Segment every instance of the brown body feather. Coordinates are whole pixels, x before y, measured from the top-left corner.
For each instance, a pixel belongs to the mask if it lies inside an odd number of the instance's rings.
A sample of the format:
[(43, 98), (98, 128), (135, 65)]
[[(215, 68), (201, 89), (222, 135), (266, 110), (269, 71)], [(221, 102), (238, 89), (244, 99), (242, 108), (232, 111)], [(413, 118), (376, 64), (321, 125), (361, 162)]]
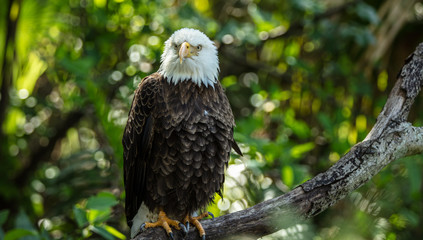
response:
[(234, 118), (227, 98), (219, 82), (212, 87), (199, 86), (191, 81), (184, 81), (176, 84), (170, 83), (159, 74), (155, 73), (143, 79), (135, 93), (122, 141), (124, 148), (124, 176), (126, 195), (126, 214), (129, 227), (142, 202), (153, 212), (161, 208), (171, 217), (182, 220), (185, 216), (205, 207), (213, 200), (215, 193), (221, 193), (224, 180), (224, 170), (227, 165), (232, 147), (240, 154), (241, 153), (233, 138)]

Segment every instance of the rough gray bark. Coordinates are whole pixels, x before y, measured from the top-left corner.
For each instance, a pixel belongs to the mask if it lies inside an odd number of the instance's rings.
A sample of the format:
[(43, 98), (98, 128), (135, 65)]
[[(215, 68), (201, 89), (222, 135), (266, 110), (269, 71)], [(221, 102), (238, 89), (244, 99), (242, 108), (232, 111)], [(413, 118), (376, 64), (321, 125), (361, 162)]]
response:
[[(419, 93), (423, 84), (423, 43), (421, 43), (412, 55), (407, 58), (405, 64), (397, 78), (397, 82), (392, 90), (382, 111), (379, 115), (376, 123), (363, 142), (357, 144), (335, 164), (331, 168), (285, 194), (241, 211), (225, 215), (218, 218), (201, 221), (206, 233), (207, 239), (239, 239), (241, 235), (256, 237), (263, 236), (316, 215), (328, 208), (365, 183), (391, 162), (402, 157), (423, 153), (423, 127), (414, 127), (407, 120), (408, 115), (415, 98)], [(168, 239), (163, 229), (156, 228), (146, 230), (136, 237), (135, 240), (148, 239)], [(188, 235), (185, 239), (199, 239), (197, 229), (191, 228)], [(181, 232), (175, 231), (175, 239), (182, 239)]]

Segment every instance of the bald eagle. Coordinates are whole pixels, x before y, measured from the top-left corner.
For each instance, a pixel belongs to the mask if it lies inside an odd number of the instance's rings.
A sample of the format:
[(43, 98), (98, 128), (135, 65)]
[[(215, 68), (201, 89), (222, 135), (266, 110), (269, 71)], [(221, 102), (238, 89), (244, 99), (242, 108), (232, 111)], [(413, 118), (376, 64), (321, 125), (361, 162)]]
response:
[(177, 31), (166, 41), (159, 71), (143, 78), (135, 92), (122, 140), (124, 151), (124, 179), (126, 195), (125, 208), (127, 222), (131, 229), (131, 238), (146, 228), (163, 226), (170, 238), (174, 238), (171, 227), (187, 232), (191, 223), (197, 228), (201, 237), (205, 240), (205, 232), (198, 220), (208, 215), (204, 208), (213, 201), (215, 193), (221, 194), (224, 180), (224, 171), (227, 166), (232, 147), (238, 154), (243, 155), (233, 138), (234, 118), (228, 100), (218, 79), (219, 65), (216, 46), (207, 36), (198, 30), (184, 28)]

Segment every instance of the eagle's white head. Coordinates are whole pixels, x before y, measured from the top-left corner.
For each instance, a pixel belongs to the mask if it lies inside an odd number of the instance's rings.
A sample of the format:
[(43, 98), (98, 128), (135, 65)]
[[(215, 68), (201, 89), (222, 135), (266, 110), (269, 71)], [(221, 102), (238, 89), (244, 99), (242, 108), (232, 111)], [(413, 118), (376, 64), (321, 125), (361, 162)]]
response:
[(203, 33), (198, 30), (186, 28), (183, 28), (173, 33), (171, 37), (165, 42), (165, 47), (161, 59), (161, 65), (159, 71), (167, 80), (170, 83), (176, 84), (180, 82), (190, 80), (199, 85), (210, 86), (214, 87), (214, 85), (217, 81), (219, 69), (219, 65), (217, 53), (217, 49), (213, 42)]

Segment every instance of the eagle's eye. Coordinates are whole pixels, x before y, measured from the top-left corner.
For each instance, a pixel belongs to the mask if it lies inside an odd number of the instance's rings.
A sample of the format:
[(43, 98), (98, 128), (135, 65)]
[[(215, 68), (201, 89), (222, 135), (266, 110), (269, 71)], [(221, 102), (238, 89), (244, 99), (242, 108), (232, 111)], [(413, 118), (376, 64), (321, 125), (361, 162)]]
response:
[(198, 45), (197, 48), (198, 52), (199, 51), (202, 49), (202, 45)]
[(177, 43), (173, 44), (174, 49), (177, 50), (178, 49), (178, 45), (176, 44)]

